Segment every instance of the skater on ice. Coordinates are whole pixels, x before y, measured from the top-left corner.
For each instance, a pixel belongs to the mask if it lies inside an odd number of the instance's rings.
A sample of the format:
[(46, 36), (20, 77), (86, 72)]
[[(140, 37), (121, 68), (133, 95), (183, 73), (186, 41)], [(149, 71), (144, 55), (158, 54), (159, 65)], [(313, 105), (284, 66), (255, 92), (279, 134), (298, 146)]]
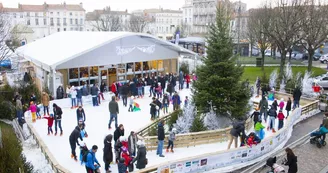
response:
[(259, 104), (260, 112), (260, 119), (262, 119), (262, 115), (264, 114), (264, 120), (266, 124), (267, 120), (267, 116), (268, 102), (265, 96), (263, 95), (261, 100)]
[(77, 92), (74, 86), (72, 86), (70, 90), (71, 104), (71, 109), (77, 108), (76, 98), (77, 94)]
[(133, 112), (134, 96), (131, 96), (129, 99), (129, 107), (128, 112)]
[(289, 97), (287, 102), (285, 110), (286, 110), (287, 114), (286, 119), (288, 118), (289, 114), (289, 113), (291, 110), (291, 106), (292, 102), (290, 97)]
[(173, 109), (174, 111), (180, 109), (181, 100), (180, 97), (177, 92), (175, 92), (172, 98)]
[(124, 134), (124, 128), (123, 124), (120, 124), (116, 130), (114, 132), (114, 140), (115, 146), (117, 141), (122, 135), (123, 138)]
[(260, 111), (259, 113), (259, 108), (257, 108), (259, 107), (255, 108), (255, 110), (250, 117), (251, 118), (253, 118), (254, 126), (255, 127), (258, 121), (261, 120)]
[(160, 157), (166, 157), (162, 154), (163, 152), (163, 148), (165, 136), (164, 127), (164, 120), (161, 120), (158, 124), (158, 133), (157, 131), (158, 141), (157, 152), (156, 154)]
[(163, 102), (163, 112), (164, 114), (168, 114), (168, 110), (170, 102), (170, 101), (169, 97), (167, 93), (165, 93), (163, 97), (162, 104)]
[(80, 107), (76, 110), (77, 120), (77, 124), (79, 124), (79, 122), (81, 119), (84, 123), (86, 120), (86, 118), (84, 108), (83, 110), (82, 106), (78, 106)]
[(49, 116), (49, 103), (50, 99), (49, 95), (45, 92), (42, 92), (42, 96), (41, 98), (44, 112), (44, 116), (47, 115)]
[(277, 116), (278, 120), (278, 129), (279, 131), (282, 127), (283, 129), (284, 123), (284, 121), (285, 117), (282, 110), (279, 110), (279, 112)]
[(69, 141), (71, 149), (71, 158), (73, 158), (76, 162), (77, 160), (76, 149), (76, 145), (80, 146), (78, 139), (81, 139), (79, 140), (83, 141), (81, 134), (80, 135), (81, 129), (81, 124), (80, 126), (76, 126), (74, 130), (72, 132), (69, 137)]
[(100, 168), (101, 166), (96, 157), (97, 156), (95, 156), (98, 149), (98, 146), (97, 145), (93, 145), (91, 150), (88, 153), (86, 159), (86, 163), (85, 168), (86, 166), (87, 173), (100, 173)]
[(156, 101), (156, 97), (155, 99), (153, 96), (152, 101), (150, 104), (150, 109), (151, 119), (152, 121), (155, 120), (156, 116), (157, 109), (156, 108), (157, 106)]
[(47, 119), (48, 130), (48, 134), (46, 135), (50, 135), (50, 133), (53, 134), (52, 125), (53, 127), (54, 118), (53, 114), (50, 114), (50, 116), (45, 116), (42, 118)]
[(53, 109), (55, 120), (55, 137), (57, 134), (57, 126), (59, 127), (60, 131), (60, 136), (64, 135), (63, 134), (63, 132), (61, 124), (62, 114), (63, 114), (62, 110), (58, 105), (54, 103), (53, 105)]
[(268, 114), (270, 118), (269, 119), (269, 124), (267, 128), (268, 132), (270, 130), (272, 130), (273, 133), (277, 132), (275, 130), (275, 121), (277, 117), (277, 113), (275, 108), (273, 107), (275, 106), (271, 106), (271, 107)]
[(99, 90), (97, 86), (95, 85), (94, 84), (91, 88), (91, 93), (93, 106), (96, 107), (94, 106), (99, 106), (98, 101), (98, 94)]
[(137, 162), (136, 167), (137, 169), (141, 169), (145, 168), (148, 163), (148, 159), (146, 157), (147, 153), (146, 149), (145, 144), (142, 140), (138, 140), (137, 145), (138, 150), (137, 153), (136, 157), (134, 158), (132, 162), (134, 163)]
[(167, 152), (169, 152), (169, 149), (172, 149), (170, 150), (173, 154), (174, 152), (173, 148), (174, 146), (174, 142), (176, 138), (176, 128), (172, 128), (172, 130), (169, 135), (168, 144), (166, 151)]
[(81, 87), (77, 87), (77, 91), (76, 89), (77, 93), (76, 97), (77, 101), (77, 106), (83, 106), (83, 102), (82, 98), (83, 92)]
[(103, 156), (103, 160), (105, 164), (105, 169), (106, 173), (110, 173), (111, 171), (109, 170), (110, 166), (110, 163), (113, 162), (113, 158), (112, 145), (112, 140), (113, 136), (110, 134), (106, 136), (104, 140)]
[(112, 96), (112, 100), (109, 102), (109, 106), (110, 118), (108, 126), (109, 129), (111, 129), (111, 124), (114, 119), (115, 121), (115, 128), (119, 127), (118, 126), (118, 121), (119, 107), (117, 102), (116, 101), (116, 97), (114, 96)]
[(264, 133), (265, 126), (262, 125), (262, 121), (260, 120), (256, 122), (254, 130), (255, 130), (255, 132), (256, 136), (258, 136), (262, 141), (264, 139), (265, 131)]

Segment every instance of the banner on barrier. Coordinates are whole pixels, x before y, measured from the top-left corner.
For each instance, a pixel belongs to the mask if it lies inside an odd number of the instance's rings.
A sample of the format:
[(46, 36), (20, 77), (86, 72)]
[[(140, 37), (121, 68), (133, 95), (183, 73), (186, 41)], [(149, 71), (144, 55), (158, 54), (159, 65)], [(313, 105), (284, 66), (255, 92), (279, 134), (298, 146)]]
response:
[(268, 138), (264, 139), (261, 143), (251, 148), (240, 148), (236, 150), (227, 151), (219, 154), (210, 156), (203, 158), (199, 158), (182, 162), (172, 163), (158, 168), (157, 172), (164, 173), (187, 173), (185, 172), (193, 173), (212, 170), (226, 167), (238, 164), (245, 164), (244, 167), (252, 163), (248, 163), (254, 159), (258, 159), (265, 156), (265, 155), (282, 148), (284, 146), (280, 144), (287, 142), (291, 135), (293, 126), (298, 119), (300, 118), (302, 109), (300, 108), (295, 109), (290, 117), (289, 121), (284, 128), (277, 132), (277, 134)]

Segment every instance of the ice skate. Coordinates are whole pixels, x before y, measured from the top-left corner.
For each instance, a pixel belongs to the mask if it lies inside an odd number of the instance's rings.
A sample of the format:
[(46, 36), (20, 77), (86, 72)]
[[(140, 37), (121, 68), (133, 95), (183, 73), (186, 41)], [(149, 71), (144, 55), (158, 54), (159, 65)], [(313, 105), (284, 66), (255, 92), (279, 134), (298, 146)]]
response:
[(50, 136), (50, 133), (46, 134), (49, 136)]
[(171, 149), (171, 152), (174, 153), (174, 151), (175, 150)]
[(273, 127), (272, 129), (272, 133), (276, 133), (275, 129)]
[(267, 127), (267, 131), (271, 130), (269, 129), (271, 128)]
[(55, 132), (55, 136), (57, 136), (57, 132)]
[(107, 170), (106, 173), (111, 173), (113, 171)]
[(167, 154), (169, 151), (169, 149), (166, 149)]
[(78, 161), (77, 157), (74, 157), (74, 161), (78, 162)]
[(74, 158), (74, 156), (75, 155), (71, 154), (71, 158)]
[(63, 134), (63, 132), (61, 132), (60, 135), (61, 137)]

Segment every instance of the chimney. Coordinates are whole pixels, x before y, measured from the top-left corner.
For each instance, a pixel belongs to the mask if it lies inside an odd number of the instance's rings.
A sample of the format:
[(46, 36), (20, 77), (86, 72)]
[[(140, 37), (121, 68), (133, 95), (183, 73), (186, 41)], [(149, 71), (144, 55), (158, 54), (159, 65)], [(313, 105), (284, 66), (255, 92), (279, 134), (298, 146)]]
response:
[(80, 6), (81, 7), (83, 8), (83, 3), (81, 1)]

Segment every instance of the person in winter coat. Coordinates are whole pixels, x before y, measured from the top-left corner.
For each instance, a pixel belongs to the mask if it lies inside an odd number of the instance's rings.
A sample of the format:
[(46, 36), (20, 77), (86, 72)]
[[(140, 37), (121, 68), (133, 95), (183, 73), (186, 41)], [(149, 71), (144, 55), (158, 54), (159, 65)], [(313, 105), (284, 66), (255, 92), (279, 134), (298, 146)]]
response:
[(257, 77), (256, 83), (257, 93), (257, 97), (259, 97), (259, 93), (261, 85), (261, 81), (259, 77)]
[(109, 125), (108, 123), (108, 128), (111, 129), (111, 124), (114, 118), (115, 122), (115, 128), (119, 127), (118, 126), (118, 121), (119, 107), (117, 102), (116, 101), (116, 97), (114, 96), (112, 96), (112, 100), (109, 103), (108, 107), (109, 107), (110, 116)]
[(259, 110), (258, 112), (259, 108), (256, 108), (254, 112), (252, 114), (250, 118), (253, 118), (254, 123), (254, 127), (255, 127), (257, 122), (260, 121), (261, 116), (260, 118), (260, 114)]
[(77, 106), (83, 106), (82, 95), (83, 95), (82, 90), (80, 87), (77, 87), (76, 93), (77, 91), (76, 99), (77, 97)]
[(110, 134), (106, 136), (104, 140), (103, 158), (103, 160), (105, 164), (105, 169), (106, 173), (111, 172), (109, 169), (110, 168), (110, 164), (113, 160), (112, 145), (112, 135)]
[(77, 93), (75, 88), (73, 85), (70, 90), (71, 104), (71, 109), (73, 109), (77, 107), (76, 101), (76, 97)]
[(136, 157), (134, 158), (132, 162), (137, 162), (136, 167), (137, 169), (141, 169), (145, 168), (148, 163), (148, 161), (146, 157), (147, 153), (145, 145), (143, 141), (139, 140), (137, 143), (137, 147), (138, 149)]
[(286, 119), (288, 118), (289, 114), (289, 113), (291, 110), (291, 100), (289, 97), (288, 99), (285, 110), (286, 110), (287, 114)]
[(92, 97), (93, 106), (98, 106), (98, 100), (97, 99), (99, 90), (97, 86), (95, 85), (93, 85), (91, 89), (91, 93)]
[(279, 131), (282, 127), (283, 129), (284, 123), (284, 121), (285, 117), (282, 111), (283, 110), (279, 110), (278, 116), (277, 116), (279, 121), (278, 125), (278, 129)]
[(57, 89), (56, 92), (57, 96), (56, 94), (57, 98), (58, 99), (63, 99), (64, 97), (64, 89), (61, 84), (60, 84)]
[(118, 172), (121, 173), (126, 173), (127, 171), (127, 167), (125, 165), (125, 159), (124, 158), (120, 158), (119, 161), (118, 165), (117, 163), (118, 167)]
[(22, 121), (23, 113), (23, 108), (21, 100), (21, 96), (18, 96), (16, 100), (16, 115), (18, 119), (18, 122), (21, 122)]
[(89, 90), (86, 83), (85, 85), (84, 83), (82, 90), (82, 95), (84, 96), (88, 96), (89, 94)]
[(131, 156), (134, 157), (136, 154), (137, 145), (137, 141), (138, 141), (136, 133), (133, 131), (132, 130), (128, 138), (128, 150)]
[(162, 73), (160, 77), (159, 76), (159, 81), (161, 86), (162, 92), (161, 90), (162, 94), (164, 94), (166, 85), (166, 80), (164, 76), (163, 75)]
[(36, 104), (37, 103), (37, 99), (35, 94), (33, 92), (30, 98), (30, 102), (34, 102)]
[(135, 84), (132, 80), (130, 83), (130, 88), (131, 96), (137, 96), (138, 95), (136, 91), (137, 91), (136, 84), (136, 82)]
[(92, 148), (87, 155), (86, 163), (85, 168), (86, 166), (87, 173), (91, 173), (100, 172), (97, 170), (99, 170), (101, 166), (97, 159), (96, 159), (95, 155), (98, 149), (98, 146), (97, 145), (93, 145)]
[(156, 108), (156, 114), (159, 119), (160, 116), (160, 110), (161, 110), (163, 105), (160, 101), (159, 99), (155, 98), (157, 107)]
[(163, 152), (163, 148), (165, 136), (164, 127), (164, 120), (161, 120), (158, 124), (158, 134), (157, 132), (158, 139), (157, 154), (158, 155), (160, 156), (158, 157), (166, 157), (161, 153)]
[(119, 136), (124, 136), (124, 128), (123, 124), (121, 124), (117, 127), (119, 128), (116, 128), (115, 132), (114, 130), (114, 142), (116, 145), (117, 140), (121, 137)]
[(123, 104), (126, 108), (127, 106), (127, 97), (129, 92), (129, 88), (127, 83), (126, 83), (121, 87), (122, 89), (121, 94), (123, 102)]
[(260, 111), (260, 115), (259, 119), (261, 120), (262, 118), (263, 113), (264, 115), (264, 121), (267, 122), (267, 116), (268, 102), (266, 98), (267, 97), (262, 97), (262, 98), (259, 104)]
[(74, 130), (72, 132), (69, 137), (69, 141), (71, 149), (71, 158), (74, 158), (75, 161), (77, 161), (77, 158), (75, 150), (76, 148), (76, 143), (79, 147), (80, 145), (78, 141), (79, 137), (80, 138), (82, 142), (83, 140), (80, 133), (81, 127), (82, 126), (76, 126)]
[(184, 82), (184, 78), (183, 73), (184, 72), (180, 71), (179, 76), (179, 90), (182, 90), (183, 88)]
[(114, 96), (118, 97), (118, 92), (117, 85), (116, 87), (115, 81), (114, 81), (111, 86), (111, 91), (116, 95)]
[(83, 158), (85, 155), (86, 157), (89, 152), (89, 149), (88, 148), (84, 142), (81, 142), (80, 147), (80, 155), (79, 160), (81, 161), (81, 165), (86, 164), (85, 160), (83, 160)]
[(277, 100), (274, 100), (272, 104), (273, 108), (277, 111), (278, 109), (278, 105)]
[(129, 167), (130, 163), (132, 160), (132, 159), (129, 153), (128, 154), (128, 149), (124, 146), (122, 146), (121, 151), (122, 149), (121, 155), (122, 159), (123, 157), (125, 161), (124, 163), (126, 167)]
[(294, 110), (297, 106), (299, 109), (299, 103), (302, 93), (300, 89), (300, 88), (297, 87), (297, 89), (296, 87), (293, 93), (293, 98), (294, 102), (293, 104), (293, 108)]
[(278, 110), (283, 110), (284, 106), (285, 106), (284, 99), (282, 97), (279, 104), (279, 108), (281, 108)]
[(157, 87), (155, 89), (158, 100), (160, 98), (162, 98), (162, 92), (161, 83), (158, 83)]
[(251, 145), (256, 145), (262, 141), (254, 134), (256, 133), (251, 132), (247, 139), (247, 145), (251, 147), (253, 146)]
[(42, 118), (49, 120), (47, 121), (48, 129), (48, 135), (50, 135), (50, 133), (53, 134), (53, 132), (52, 128), (54, 119), (53, 114), (49, 114), (51, 115), (46, 117), (45, 116)]
[(275, 130), (275, 120), (277, 116), (277, 115), (276, 111), (273, 106), (272, 105), (269, 111), (269, 118), (270, 116), (269, 127), (268, 125), (267, 130), (271, 130), (271, 128), (273, 133), (277, 132)]
[[(41, 98), (44, 110), (44, 115), (50, 115), (49, 114), (49, 99), (50, 101), (49, 96), (46, 92), (42, 92), (42, 97)], [(46, 113), (47, 111), (47, 114)]]
[(187, 107), (189, 103), (189, 99), (188, 96), (186, 96), (184, 102), (184, 107)]
[(173, 148), (174, 146), (174, 142), (176, 138), (176, 128), (173, 128), (171, 132), (170, 133), (169, 137), (168, 144), (166, 151), (167, 152), (169, 152), (169, 148), (171, 147), (171, 152), (173, 153), (174, 152)]
[(54, 103), (53, 105), (53, 109), (55, 120), (55, 137), (57, 134), (57, 124), (58, 126), (59, 127), (61, 132), (60, 134), (62, 137), (63, 132), (61, 124), (62, 114), (63, 114), (62, 110), (58, 105)]
[(181, 102), (180, 97), (176, 91), (172, 98), (173, 108), (174, 111), (180, 109), (180, 106)]
[(231, 128), (230, 134), (228, 146), (228, 149), (232, 148), (231, 147), (232, 142), (234, 142), (235, 148), (239, 147), (238, 146), (238, 136), (243, 136), (240, 134), (245, 132), (243, 132), (244, 128), (244, 122), (240, 122), (242, 121), (238, 122), (234, 122), (233, 125), (232, 130)]
[(131, 96), (129, 99), (129, 107), (128, 112), (133, 112), (134, 96)]
[(142, 89), (143, 86), (142, 81), (140, 78), (137, 83), (137, 89), (138, 93), (137, 91), (138, 95), (138, 98), (143, 98), (143, 94)]
[(170, 94), (171, 97), (173, 92), (172, 88), (172, 84), (168, 83), (166, 91)]
[(265, 136), (261, 134), (265, 128), (266, 127), (262, 125), (262, 121), (261, 120), (256, 122), (254, 130), (255, 130), (255, 134), (262, 140), (264, 137)]
[(105, 82), (102, 82), (100, 86), (100, 92), (103, 93), (105, 92), (106, 86)]
[(168, 113), (168, 110), (170, 101), (169, 97), (167, 93), (165, 93), (163, 97), (162, 104), (163, 102), (163, 113), (166, 114)]
[(151, 120), (155, 120), (156, 116), (157, 109), (155, 108), (157, 107), (156, 100), (157, 99), (153, 98), (151, 103), (150, 104), (150, 108)]
[(84, 120), (79, 120), (78, 126), (79, 126), (81, 130), (80, 129), (80, 134), (82, 138), (83, 139), (88, 137), (88, 135), (85, 129), (86, 125), (83, 121)]
[(32, 122), (36, 122), (37, 116), (36, 118), (37, 107), (32, 100), (30, 103), (29, 111), (30, 109), (32, 116)]
[(79, 120), (82, 120), (84, 123), (86, 119), (84, 108), (83, 110), (82, 106), (78, 106), (80, 107), (76, 110), (77, 119), (77, 123), (79, 124)]
[(283, 164), (289, 166), (288, 173), (296, 173), (298, 172), (297, 161), (297, 157), (290, 148), (286, 148), (285, 151), (287, 155), (287, 159), (285, 163)]
[(185, 78), (187, 86), (187, 89), (189, 89), (190, 79), (190, 75), (188, 73)]

